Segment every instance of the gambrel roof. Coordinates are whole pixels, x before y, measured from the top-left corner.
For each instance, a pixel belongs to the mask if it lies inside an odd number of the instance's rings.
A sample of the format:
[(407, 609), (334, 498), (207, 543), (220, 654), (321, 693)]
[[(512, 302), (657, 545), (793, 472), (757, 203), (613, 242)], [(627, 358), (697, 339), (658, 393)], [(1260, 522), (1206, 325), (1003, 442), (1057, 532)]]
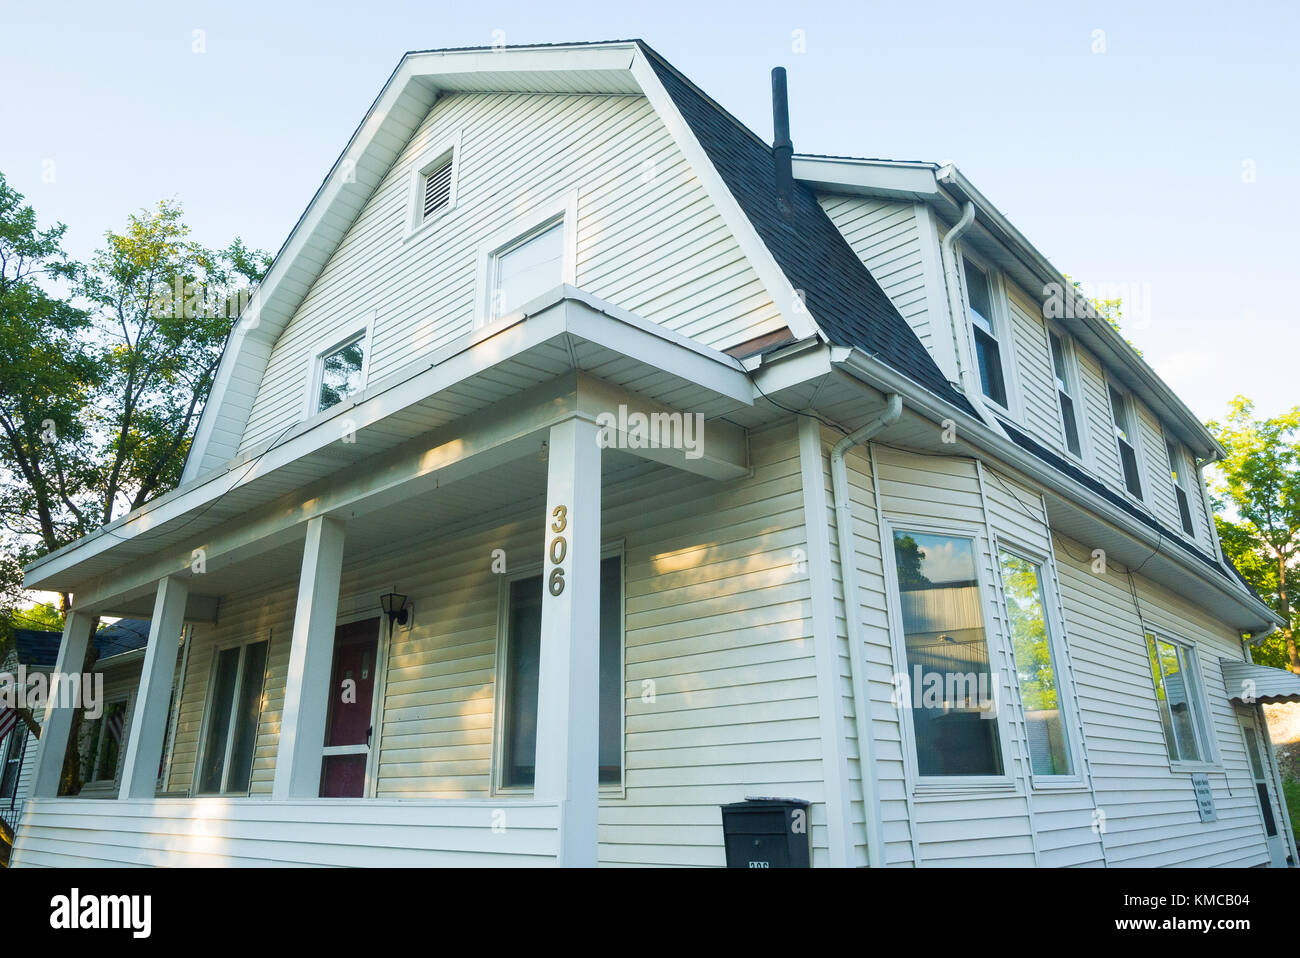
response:
[(645, 44), (636, 40), (503, 48), (459, 48), (406, 53), (294, 229), (232, 333), (186, 465), (184, 482), (221, 467), (236, 454), (263, 372), (278, 337), (377, 186), (439, 95), (450, 91), (533, 91), (558, 93), (643, 93), (657, 110), (740, 243), (790, 329), (799, 339), (818, 335), (831, 344), (859, 348), (965, 412), (973, 411), (965, 397), (952, 387), (916, 335), (821, 208), (811, 189), (795, 183), (793, 215), (788, 223), (777, 209), (771, 150)]

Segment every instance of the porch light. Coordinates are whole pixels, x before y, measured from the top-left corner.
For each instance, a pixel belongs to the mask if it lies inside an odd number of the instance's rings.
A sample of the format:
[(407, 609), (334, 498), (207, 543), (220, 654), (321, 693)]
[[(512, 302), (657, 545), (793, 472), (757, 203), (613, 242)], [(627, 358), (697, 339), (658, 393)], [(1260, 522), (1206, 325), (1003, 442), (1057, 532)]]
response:
[(408, 612), (406, 608), (407, 600), (407, 595), (391, 592), (381, 596), (380, 601), (381, 610), (389, 619), (389, 630), (391, 635), (394, 624), (405, 625), (408, 620)]

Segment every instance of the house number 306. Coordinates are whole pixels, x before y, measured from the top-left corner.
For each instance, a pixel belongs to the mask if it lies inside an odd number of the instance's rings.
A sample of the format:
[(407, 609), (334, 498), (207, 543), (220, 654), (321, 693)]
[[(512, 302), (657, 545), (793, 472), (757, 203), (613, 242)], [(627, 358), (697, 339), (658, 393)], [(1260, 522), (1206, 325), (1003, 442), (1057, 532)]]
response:
[(561, 534), (567, 529), (567, 506), (560, 504), (555, 507), (552, 513), (551, 531), (557, 534), (551, 539), (548, 550), (548, 558), (553, 566), (548, 579), (548, 588), (551, 596), (559, 596), (564, 591), (565, 585), (563, 562), (567, 555), (567, 539)]

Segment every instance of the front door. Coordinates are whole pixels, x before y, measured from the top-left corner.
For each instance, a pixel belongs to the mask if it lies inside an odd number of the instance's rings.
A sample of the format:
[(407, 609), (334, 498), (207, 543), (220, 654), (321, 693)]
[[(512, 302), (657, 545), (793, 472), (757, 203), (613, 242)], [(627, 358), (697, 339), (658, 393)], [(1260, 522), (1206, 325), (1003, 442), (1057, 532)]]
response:
[(1272, 866), (1277, 867), (1287, 867), (1287, 850), (1285, 841), (1280, 834), (1270, 795), (1269, 778), (1270, 762), (1265, 747), (1265, 741), (1257, 724), (1253, 710), (1237, 709), (1237, 716), (1242, 728), (1254, 783), (1264, 821)]
[(336, 629), (327, 725), (323, 754), (320, 797), (361, 797), (365, 795), (373, 729), (375, 689), (379, 630), (379, 618), (373, 618), (340, 626)]

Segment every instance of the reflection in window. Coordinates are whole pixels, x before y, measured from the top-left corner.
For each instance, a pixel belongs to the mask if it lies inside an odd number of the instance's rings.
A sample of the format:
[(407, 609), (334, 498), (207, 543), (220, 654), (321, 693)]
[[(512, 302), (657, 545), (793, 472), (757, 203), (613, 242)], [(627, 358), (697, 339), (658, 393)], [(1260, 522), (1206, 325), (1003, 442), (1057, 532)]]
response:
[(364, 336), (358, 338), (321, 357), (320, 383), (317, 412), (323, 411), (339, 403), (362, 388), (362, 374), (364, 355)]
[(895, 531), (894, 544), (919, 773), (924, 776), (1002, 775), (1003, 769), (994, 695), (977, 575), (973, 540), (964, 537)]
[(1169, 758), (1175, 761), (1200, 761), (1204, 756), (1198, 726), (1201, 716), (1198, 691), (1190, 663), (1190, 650), (1185, 646), (1162, 639), (1148, 632), (1146, 640), (1159, 711)]
[(974, 334), (982, 392), (989, 398), (1003, 407), (1007, 407), (1007, 397), (1002, 362), (994, 317), (990, 284), (987, 274), (967, 259), (963, 259), (971, 321)]
[(1006, 551), (1000, 553), (1001, 575), (1020, 694), (1025, 716), (1033, 775), (1069, 775), (1072, 770), (1061, 708), (1061, 692), (1044, 605), (1041, 566)]
[(85, 747), (82, 753), (82, 779), (83, 783), (111, 782), (116, 779), (117, 770), (126, 722), (127, 705), (124, 700), (105, 705), (101, 716), (97, 719), (87, 723), (83, 740)]
[(253, 755), (262, 708), (264, 678), (269, 642), (261, 641), (241, 647), (226, 648), (217, 654), (208, 707), (208, 717), (198, 775), (198, 792), (203, 793), (247, 793), (250, 784)]

